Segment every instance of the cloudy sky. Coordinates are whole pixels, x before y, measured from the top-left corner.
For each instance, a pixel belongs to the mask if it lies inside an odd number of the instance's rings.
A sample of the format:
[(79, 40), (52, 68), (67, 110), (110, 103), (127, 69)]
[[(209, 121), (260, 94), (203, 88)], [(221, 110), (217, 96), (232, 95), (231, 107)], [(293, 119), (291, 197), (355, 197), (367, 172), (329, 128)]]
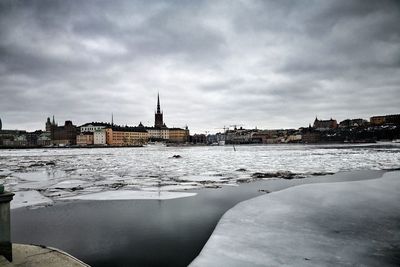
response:
[(192, 132), (218, 131), (222, 127), (236, 124), (251, 128), (296, 128), (307, 125), (317, 116), (322, 119), (368, 118), (373, 115), (400, 113), (400, 1), (309, 0), (299, 1), (146, 1), (66, 1), (62, 0), (36, 1), (1, 0), (0, 5), (0, 117), (3, 122), (3, 129), (43, 129), (46, 118), (54, 114), (59, 124), (70, 119), (77, 125), (92, 121), (109, 121), (113, 112), (115, 122), (119, 124), (137, 125), (140, 121), (147, 125), (153, 125), (157, 93), (160, 92), (161, 104), (167, 126), (182, 127), (187, 124)]

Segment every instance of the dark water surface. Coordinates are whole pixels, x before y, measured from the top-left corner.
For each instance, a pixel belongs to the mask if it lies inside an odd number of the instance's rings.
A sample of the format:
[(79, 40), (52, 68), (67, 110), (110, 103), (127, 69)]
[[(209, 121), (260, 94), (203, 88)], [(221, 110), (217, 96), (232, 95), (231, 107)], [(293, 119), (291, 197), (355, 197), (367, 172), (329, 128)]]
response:
[(12, 211), (12, 241), (16, 243), (26, 243), (41, 244), (59, 248), (71, 254), (92, 266), (187, 266), (200, 252), (223, 214), (239, 202), (263, 194), (260, 190), (277, 191), (291, 186), (308, 183), (357, 180), (377, 178), (383, 175), (383, 171), (355, 171), (357, 172), (340, 173), (333, 175), (291, 180), (276, 179), (268, 181), (258, 181), (238, 186), (228, 186), (217, 189), (206, 189), (196, 190), (197, 196), (170, 200), (87, 201), (81, 201), (58, 203), (50, 207), (35, 209), (20, 208)]

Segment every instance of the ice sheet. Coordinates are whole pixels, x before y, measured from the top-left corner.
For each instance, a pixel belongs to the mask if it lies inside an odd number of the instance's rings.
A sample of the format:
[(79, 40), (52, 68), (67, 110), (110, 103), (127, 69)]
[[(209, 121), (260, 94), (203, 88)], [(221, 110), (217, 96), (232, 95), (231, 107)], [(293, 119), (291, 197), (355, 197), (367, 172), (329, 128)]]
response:
[(400, 172), (387, 172), (381, 179), (350, 182), (303, 185), (261, 196), (241, 203), (230, 210), (222, 217), (215, 230), (200, 254), (189, 266), (376, 266), (399, 266), (400, 228)]
[(97, 193), (80, 195), (69, 197), (62, 198), (59, 200), (123, 200), (146, 199), (150, 199), (163, 200), (195, 196), (196, 193), (172, 192), (167, 192), (163, 191), (161, 192), (145, 191), (123, 190), (119, 190), (117, 191), (105, 191)]
[(20, 192), (16, 192), (14, 197), (10, 205), (11, 209), (15, 209), (17, 208), (34, 206), (41, 205), (50, 205), (54, 202), (49, 198), (45, 197), (42, 195), (37, 191), (18, 191)]

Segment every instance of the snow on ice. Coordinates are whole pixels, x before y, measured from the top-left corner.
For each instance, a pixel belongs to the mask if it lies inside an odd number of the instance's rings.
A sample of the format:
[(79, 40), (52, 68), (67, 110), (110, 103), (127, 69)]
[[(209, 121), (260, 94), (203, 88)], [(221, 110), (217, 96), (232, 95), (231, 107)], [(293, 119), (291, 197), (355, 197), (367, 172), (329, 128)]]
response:
[(297, 186), (242, 202), (230, 210), (222, 217), (215, 230), (200, 254), (190, 265), (194, 267), (203, 266), (399, 266), (400, 228), (400, 171), (393, 171), (385, 174), (382, 178), (362, 181), (319, 184), (312, 184)]
[(20, 191), (15, 193), (14, 197), (10, 204), (11, 208), (11, 209), (22, 208), (20, 207), (39, 206), (37, 205), (44, 206), (53, 204), (53, 201), (49, 198), (45, 197), (42, 195), (37, 191)]

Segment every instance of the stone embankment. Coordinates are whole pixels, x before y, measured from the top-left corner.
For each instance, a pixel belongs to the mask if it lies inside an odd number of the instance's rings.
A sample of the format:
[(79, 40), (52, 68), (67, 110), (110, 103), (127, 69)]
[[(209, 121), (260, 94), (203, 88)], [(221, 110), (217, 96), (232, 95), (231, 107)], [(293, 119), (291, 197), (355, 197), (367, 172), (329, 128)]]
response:
[(11, 263), (2, 256), (0, 256), (0, 267), (30, 267), (34, 266), (49, 267), (86, 267), (90, 266), (86, 264), (63, 251), (54, 248), (42, 246), (19, 244), (12, 244), (13, 254), (13, 260)]

